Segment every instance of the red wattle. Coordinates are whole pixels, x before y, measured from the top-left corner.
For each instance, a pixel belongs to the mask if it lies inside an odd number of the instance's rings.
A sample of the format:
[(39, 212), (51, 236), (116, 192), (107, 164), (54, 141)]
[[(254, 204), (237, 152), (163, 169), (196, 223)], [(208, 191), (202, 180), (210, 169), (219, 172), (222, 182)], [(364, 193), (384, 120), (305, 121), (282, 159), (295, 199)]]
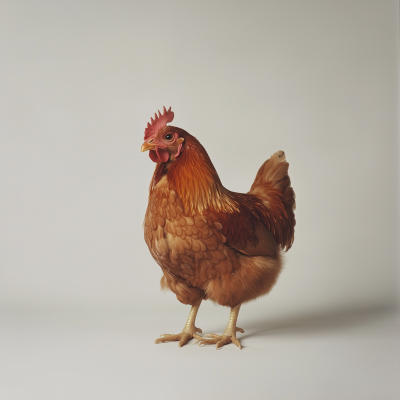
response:
[(169, 159), (169, 152), (161, 148), (156, 147), (156, 149), (154, 150), (150, 150), (149, 152), (149, 156), (152, 161), (157, 163), (160, 162), (167, 162)]
[(168, 151), (165, 150), (161, 148), (157, 147), (156, 148), (156, 152), (158, 156), (162, 163), (163, 162), (167, 162), (169, 159), (169, 155)]
[(150, 150), (149, 152), (149, 156), (152, 161), (156, 163), (160, 162), (159, 158), (155, 150)]

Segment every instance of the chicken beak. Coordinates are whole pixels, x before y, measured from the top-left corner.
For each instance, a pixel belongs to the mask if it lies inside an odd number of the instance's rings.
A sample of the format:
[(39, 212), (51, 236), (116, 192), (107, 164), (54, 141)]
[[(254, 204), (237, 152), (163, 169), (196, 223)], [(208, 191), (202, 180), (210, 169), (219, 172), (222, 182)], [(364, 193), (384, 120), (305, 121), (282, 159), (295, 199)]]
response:
[(156, 146), (154, 144), (146, 142), (144, 142), (141, 148), (141, 152), (145, 152), (146, 151), (155, 149)]

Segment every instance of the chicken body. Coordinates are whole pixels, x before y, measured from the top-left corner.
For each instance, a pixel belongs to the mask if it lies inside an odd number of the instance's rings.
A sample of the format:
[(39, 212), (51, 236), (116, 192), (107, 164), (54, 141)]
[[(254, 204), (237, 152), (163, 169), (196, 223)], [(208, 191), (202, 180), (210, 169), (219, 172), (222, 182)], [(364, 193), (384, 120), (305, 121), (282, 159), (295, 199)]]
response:
[(203, 299), (209, 299), (221, 305), (232, 307), (240, 303), (246, 302), (266, 293), (271, 289), (277, 278), (281, 268), (281, 257), (276, 244), (272, 235), (268, 237), (270, 241), (268, 250), (272, 255), (251, 256), (237, 250), (228, 243), (222, 231), (222, 224), (218, 214), (206, 210), (201, 214), (191, 215), (187, 213), (181, 200), (175, 191), (170, 188), (167, 175), (164, 175), (156, 185), (150, 197), (144, 225), (146, 242), (153, 257), (162, 269), (164, 274), (161, 280), (161, 288), (173, 290), (180, 302), (192, 305)]
[[(236, 331), (244, 331), (236, 327), (236, 320), (241, 304), (268, 293), (276, 282), (282, 267), (281, 251), (293, 244), (295, 219), (294, 215), (295, 201), (288, 174), (288, 164), (282, 151), (276, 153), (262, 165), (248, 194), (234, 193), (223, 187), (213, 165), (206, 152), (196, 138), (179, 128), (168, 126), (160, 131), (160, 138), (174, 135), (175, 139), (181, 139), (178, 156), (174, 157), (177, 147), (165, 148), (169, 156), (167, 162), (158, 162), (150, 187), (149, 201), (144, 224), (145, 240), (153, 257), (163, 271), (161, 286), (174, 292), (181, 303), (192, 305), (192, 311), (182, 333), (178, 335), (165, 335), (155, 342), (179, 340), (181, 346), (193, 337), (201, 340), (201, 344), (217, 344), (217, 348), (232, 341), (241, 348), (240, 342), (236, 337)], [(196, 332), (201, 332), (193, 323), (202, 300), (210, 300), (221, 305), (231, 307), (231, 317), (227, 328), (223, 335), (210, 335), (210, 339), (201, 338)], [(156, 138), (150, 144), (145, 142), (144, 146), (155, 146)]]

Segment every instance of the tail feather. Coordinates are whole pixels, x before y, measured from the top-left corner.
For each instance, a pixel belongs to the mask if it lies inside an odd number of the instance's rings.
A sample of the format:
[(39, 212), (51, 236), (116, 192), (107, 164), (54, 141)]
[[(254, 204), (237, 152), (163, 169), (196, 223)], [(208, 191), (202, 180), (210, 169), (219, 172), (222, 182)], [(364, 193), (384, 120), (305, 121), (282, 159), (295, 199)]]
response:
[(266, 160), (260, 168), (258, 172), (255, 180), (250, 191), (257, 186), (264, 182), (273, 181), (278, 181), (284, 178), (288, 173), (288, 169), (289, 165), (286, 161), (286, 154), (282, 151), (278, 151), (271, 156), (270, 159)]
[(294, 232), (295, 220), (294, 216), (295, 202), (295, 196), (288, 173), (289, 164), (286, 160), (286, 154), (282, 151), (278, 151), (271, 156), (260, 168), (257, 174), (254, 182), (249, 192), (260, 199), (267, 210), (275, 239), (277, 243), (287, 250), (291, 247), (294, 239)]

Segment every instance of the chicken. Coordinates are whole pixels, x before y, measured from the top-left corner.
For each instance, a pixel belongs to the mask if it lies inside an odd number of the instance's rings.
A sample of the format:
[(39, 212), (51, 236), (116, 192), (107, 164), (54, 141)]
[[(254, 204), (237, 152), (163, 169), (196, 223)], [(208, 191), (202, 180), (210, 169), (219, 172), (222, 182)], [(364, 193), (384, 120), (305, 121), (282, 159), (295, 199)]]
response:
[[(199, 345), (216, 344), (217, 349), (231, 342), (241, 348), (236, 332), (245, 332), (236, 326), (240, 305), (267, 294), (275, 284), (282, 268), (282, 251), (290, 249), (293, 243), (295, 220), (295, 197), (288, 174), (288, 165), (284, 151), (275, 152), (260, 168), (249, 192), (245, 194), (231, 192), (223, 186), (206, 151), (197, 139), (182, 129), (166, 125), (174, 119), (174, 113), (164, 107), (162, 115), (159, 111), (147, 126), (141, 151), (149, 151), (150, 160), (157, 162), (150, 186), (149, 201), (144, 223), (144, 237), (151, 254), (162, 270), (161, 287), (172, 291), (181, 303), (192, 306), (187, 322), (180, 334), (164, 334), (154, 343), (178, 341), (180, 348), (193, 338), (199, 339)], [(209, 300), (231, 309), (228, 325), (222, 335), (212, 334), (201, 337), (202, 331), (195, 326), (196, 315), (203, 300)]]

